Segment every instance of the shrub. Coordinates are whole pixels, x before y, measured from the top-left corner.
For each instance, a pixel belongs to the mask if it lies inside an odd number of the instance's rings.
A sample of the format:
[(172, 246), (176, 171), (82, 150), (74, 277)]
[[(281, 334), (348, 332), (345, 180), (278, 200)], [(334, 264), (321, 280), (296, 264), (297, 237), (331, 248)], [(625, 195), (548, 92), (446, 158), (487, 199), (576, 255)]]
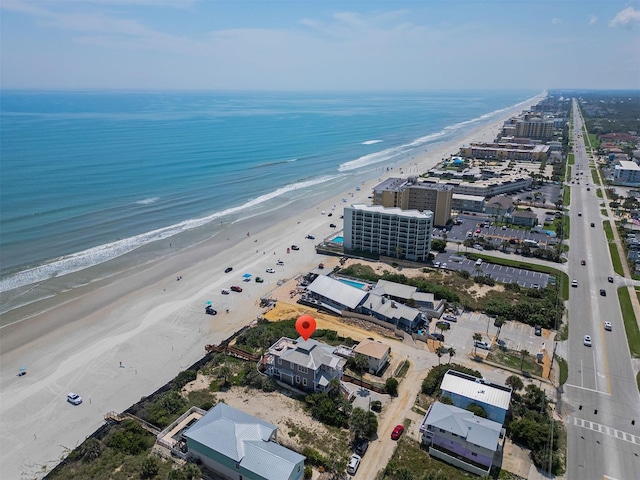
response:
[(304, 479), (307, 480), (311, 479), (312, 477), (313, 471), (311, 466), (309, 465), (305, 465), (304, 472)]
[(129, 455), (136, 455), (146, 450), (152, 446), (154, 441), (153, 437), (149, 434), (137, 423), (133, 420), (125, 420), (122, 424), (123, 428), (115, 432), (107, 442), (108, 446), (116, 450)]
[(173, 387), (179, 390), (183, 387), (188, 383), (196, 380), (197, 376), (197, 371), (193, 370), (186, 370), (179, 373), (173, 382)]
[(452, 370), (459, 371), (473, 376), (479, 378), (483, 377), (479, 371), (470, 369), (461, 365), (454, 363), (449, 364), (445, 364), (433, 367), (423, 381), (421, 389), (422, 393), (435, 396), (439, 394), (439, 389), (443, 378), (447, 371), (451, 369)]
[(393, 377), (391, 377), (386, 380), (385, 385), (385, 389), (387, 393), (393, 396), (396, 396), (398, 391), (398, 380)]
[(143, 461), (141, 467), (141, 478), (152, 478), (158, 475), (159, 469), (159, 464), (156, 458), (151, 456), (147, 456)]
[(166, 427), (169, 423), (186, 410), (187, 404), (186, 400), (175, 390), (171, 390), (171, 391), (160, 394), (146, 410), (144, 414), (146, 420), (151, 423), (162, 428)]

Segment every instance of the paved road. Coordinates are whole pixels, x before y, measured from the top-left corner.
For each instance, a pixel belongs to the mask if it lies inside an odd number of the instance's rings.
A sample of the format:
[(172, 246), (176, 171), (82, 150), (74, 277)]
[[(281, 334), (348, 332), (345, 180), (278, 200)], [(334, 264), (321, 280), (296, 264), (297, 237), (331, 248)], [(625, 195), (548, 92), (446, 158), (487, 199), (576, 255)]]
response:
[[(571, 185), (571, 248), (568, 266), (570, 278), (578, 280), (578, 286), (571, 289), (569, 303), (570, 335), (568, 345), (569, 379), (565, 385), (561, 412), (567, 421), (568, 437), (568, 478), (593, 479), (611, 478), (620, 479), (638, 478), (640, 470), (640, 424), (632, 425), (633, 420), (640, 422), (640, 398), (636, 384), (615, 286), (607, 281), (607, 277), (614, 275), (600, 212), (600, 200), (595, 194), (584, 143), (581, 133), (583, 122), (574, 100), (574, 139), (575, 165), (571, 172), (574, 179), (578, 173), (582, 181)], [(593, 347), (583, 345), (584, 335), (591, 335)], [(612, 331), (604, 331), (603, 324), (604, 320), (612, 322)], [(600, 289), (605, 289), (606, 296), (600, 295)], [(581, 265), (580, 260), (585, 260), (586, 265)], [(587, 183), (592, 187), (588, 192)], [(576, 214), (582, 212), (581, 218)]]

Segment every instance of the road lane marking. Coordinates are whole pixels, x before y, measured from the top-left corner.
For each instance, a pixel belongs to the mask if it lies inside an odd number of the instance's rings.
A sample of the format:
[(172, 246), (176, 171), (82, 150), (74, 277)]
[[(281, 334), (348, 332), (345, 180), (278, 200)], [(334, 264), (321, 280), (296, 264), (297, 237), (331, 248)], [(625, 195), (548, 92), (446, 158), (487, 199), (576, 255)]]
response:
[(634, 435), (630, 433), (626, 432), (594, 422), (574, 417), (573, 422), (574, 425), (600, 433), (633, 444), (640, 445), (640, 437)]
[(570, 387), (578, 389), (596, 393), (608, 396), (611, 396), (611, 394), (606, 392), (601, 391), (577, 385), (569, 384), (565, 383), (563, 387)]

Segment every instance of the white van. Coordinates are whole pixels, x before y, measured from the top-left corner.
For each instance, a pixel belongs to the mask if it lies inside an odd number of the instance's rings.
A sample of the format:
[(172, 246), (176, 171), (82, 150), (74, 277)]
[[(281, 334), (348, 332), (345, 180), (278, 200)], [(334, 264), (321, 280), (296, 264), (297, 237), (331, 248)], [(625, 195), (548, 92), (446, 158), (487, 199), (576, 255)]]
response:
[(481, 266), (483, 262), (483, 260), (481, 259), (477, 259), (475, 263), (476, 266)]

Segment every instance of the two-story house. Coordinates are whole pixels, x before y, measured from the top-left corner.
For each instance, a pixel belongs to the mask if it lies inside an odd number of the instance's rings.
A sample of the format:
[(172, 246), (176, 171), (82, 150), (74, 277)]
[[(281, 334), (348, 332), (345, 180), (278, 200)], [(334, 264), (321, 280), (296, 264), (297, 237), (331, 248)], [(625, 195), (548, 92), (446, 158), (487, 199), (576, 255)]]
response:
[(266, 374), (273, 378), (302, 390), (317, 392), (327, 391), (331, 380), (335, 379), (340, 380), (347, 360), (335, 353), (338, 348), (327, 345), (312, 339), (304, 340), (301, 336), (296, 340), (286, 337), (282, 337), (270, 347), (263, 360), (263, 364), (266, 365)]
[(479, 417), (469, 411), (439, 402), (435, 402), (429, 408), (420, 426), (420, 431), (422, 443), (429, 446), (429, 454), (457, 467), (481, 476), (488, 475), (493, 464), (498, 461), (502, 452), (505, 437), (505, 433), (501, 423)]
[(276, 426), (225, 404), (219, 403), (184, 432), (189, 456), (200, 461), (209, 469), (227, 479), (236, 480), (301, 480), (304, 475), (304, 463), (305, 457), (278, 444)]
[(389, 361), (391, 349), (388, 345), (379, 341), (366, 339), (359, 342), (359, 344), (353, 348), (353, 353), (364, 355), (368, 360), (368, 369), (370, 374), (378, 375), (385, 367)]

